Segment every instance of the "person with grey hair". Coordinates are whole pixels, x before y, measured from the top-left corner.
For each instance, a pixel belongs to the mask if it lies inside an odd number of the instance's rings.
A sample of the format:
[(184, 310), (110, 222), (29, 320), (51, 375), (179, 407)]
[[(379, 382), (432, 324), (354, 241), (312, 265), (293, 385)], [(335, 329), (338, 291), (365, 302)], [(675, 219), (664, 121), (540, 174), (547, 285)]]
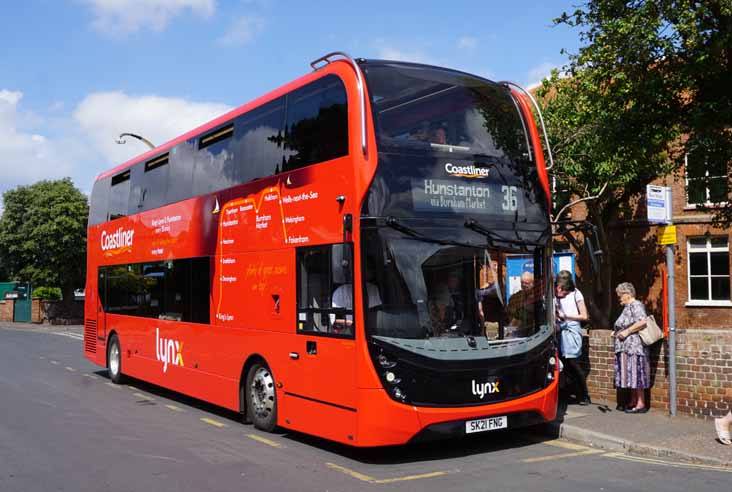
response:
[(643, 303), (636, 299), (636, 290), (630, 282), (622, 282), (616, 288), (616, 293), (620, 302), (623, 307), (623, 311), (614, 324), (615, 378), (615, 386), (622, 391), (629, 390), (630, 396), (627, 406), (618, 405), (618, 410), (623, 410), (627, 413), (646, 413), (648, 408), (645, 398), (645, 390), (650, 387), (650, 362), (648, 349), (643, 343), (638, 333), (645, 325), (647, 316)]

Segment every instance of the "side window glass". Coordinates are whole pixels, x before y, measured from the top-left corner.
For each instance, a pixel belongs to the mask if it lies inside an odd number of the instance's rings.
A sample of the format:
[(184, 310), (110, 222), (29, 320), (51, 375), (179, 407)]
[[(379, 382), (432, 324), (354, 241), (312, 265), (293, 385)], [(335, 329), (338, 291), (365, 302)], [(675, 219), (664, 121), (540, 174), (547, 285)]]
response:
[(209, 323), (210, 273), (210, 257), (202, 257), (160, 262), (100, 267), (98, 274), (100, 300), (106, 313), (196, 323)]
[[(169, 154), (166, 153), (144, 163), (144, 165), (141, 169), (141, 198), (140, 202), (142, 206), (137, 209), (140, 211), (148, 210), (162, 206), (166, 204), (166, 192), (169, 168)], [(133, 188), (135, 184), (135, 180), (133, 178)]]
[(348, 243), (302, 248), (297, 249), (297, 285), (298, 333), (330, 335), (350, 337), (354, 337), (353, 277), (352, 246)]
[(130, 169), (128, 169), (112, 177), (111, 182), (111, 187), (109, 197), (109, 220), (113, 220), (117, 218), (123, 217), (128, 215), (128, 205), (130, 194)]
[(196, 140), (188, 140), (177, 145), (171, 150), (169, 155), (168, 176), (165, 203), (172, 203), (192, 197), (192, 180), (196, 151)]
[(236, 184), (236, 177), (231, 174), (234, 168), (232, 139), (233, 133), (233, 125), (229, 124), (207, 133), (198, 139), (198, 151), (196, 155), (193, 178), (193, 192), (194, 196), (207, 194), (231, 187)]
[(128, 216), (137, 213), (142, 210), (143, 188), (143, 163), (139, 163), (130, 168), (129, 190)]
[(210, 321), (210, 306), (211, 274), (210, 263), (211, 261), (209, 257), (202, 257), (189, 259), (190, 263), (191, 280), (190, 301), (189, 303), (191, 308), (189, 321), (195, 323), (203, 323), (208, 324)]
[(89, 225), (94, 225), (99, 224), (107, 220), (107, 214), (108, 200), (110, 188), (110, 178), (106, 178), (95, 182), (93, 186), (90, 203), (89, 221)]
[(290, 93), (287, 97), (287, 119), (285, 137), (285, 170), (291, 170), (343, 156), (348, 154), (348, 122), (347, 97), (344, 85), (336, 75), (330, 75)]
[(236, 138), (234, 144), (235, 161), (234, 168), (232, 173), (238, 183), (244, 183), (249, 181), (274, 175), (282, 171), (285, 108), (284, 103), (284, 96), (244, 114), (237, 118), (235, 122), (235, 128)]

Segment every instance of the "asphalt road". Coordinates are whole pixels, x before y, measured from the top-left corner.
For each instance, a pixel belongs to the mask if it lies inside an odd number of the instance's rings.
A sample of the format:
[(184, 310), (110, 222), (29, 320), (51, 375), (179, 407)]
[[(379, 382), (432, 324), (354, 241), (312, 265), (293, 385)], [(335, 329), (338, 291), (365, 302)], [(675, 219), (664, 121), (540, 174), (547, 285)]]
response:
[(266, 434), (238, 422), (235, 414), (135, 380), (118, 387), (109, 382), (106, 372), (83, 359), (81, 340), (68, 334), (55, 334), (45, 330), (23, 331), (0, 328), (0, 492), (21, 491), (229, 491), (356, 491), (411, 490), (423, 492), (466, 491), (679, 491), (730, 492), (732, 470), (637, 458), (519, 432), (498, 431), (467, 440), (406, 447), (357, 450), (299, 434), (284, 432)]

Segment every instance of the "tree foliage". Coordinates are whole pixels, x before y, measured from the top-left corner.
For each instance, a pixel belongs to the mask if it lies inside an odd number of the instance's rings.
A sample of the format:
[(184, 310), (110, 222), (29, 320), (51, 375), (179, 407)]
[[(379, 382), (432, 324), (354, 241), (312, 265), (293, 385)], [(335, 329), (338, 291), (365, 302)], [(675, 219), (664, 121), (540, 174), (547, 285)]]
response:
[[(554, 23), (579, 29), (582, 48), (570, 55), (570, 62), (563, 72), (555, 71), (539, 91), (557, 164), (554, 170), (561, 201), (566, 204), (571, 196), (589, 196), (598, 194), (607, 182), (604, 193), (589, 206), (589, 219), (604, 231), (610, 220), (623, 216), (629, 199), (640, 194), (650, 181), (678, 170), (689, 150), (700, 149), (715, 162), (732, 163), (732, 0), (707, 0), (703, 2), (684, 0), (594, 0), (581, 4), (573, 13), (563, 13)], [(729, 208), (717, 213), (717, 219), (729, 222), (732, 218)]]
[(74, 299), (73, 290), (84, 284), (86, 257), (86, 237), (88, 205), (86, 196), (76, 189), (69, 178), (55, 181), (42, 181), (29, 186), (20, 186), (3, 194), (4, 210), (0, 220), (0, 261), (11, 278), (39, 285), (57, 286), (62, 288), (64, 300), (70, 302)]

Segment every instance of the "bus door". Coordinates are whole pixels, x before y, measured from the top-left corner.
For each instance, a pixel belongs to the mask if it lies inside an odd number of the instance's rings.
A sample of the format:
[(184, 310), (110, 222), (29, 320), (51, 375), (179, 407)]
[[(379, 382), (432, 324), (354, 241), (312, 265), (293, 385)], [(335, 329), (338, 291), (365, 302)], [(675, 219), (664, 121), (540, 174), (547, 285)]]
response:
[(297, 310), (295, 336), (290, 337), (288, 381), (284, 391), (293, 414), (287, 417), (293, 427), (306, 432), (311, 432), (341, 441), (354, 440), (356, 417), (356, 365), (355, 332), (353, 302), (354, 297), (352, 244), (347, 243), (299, 248), (296, 253), (297, 271)]

